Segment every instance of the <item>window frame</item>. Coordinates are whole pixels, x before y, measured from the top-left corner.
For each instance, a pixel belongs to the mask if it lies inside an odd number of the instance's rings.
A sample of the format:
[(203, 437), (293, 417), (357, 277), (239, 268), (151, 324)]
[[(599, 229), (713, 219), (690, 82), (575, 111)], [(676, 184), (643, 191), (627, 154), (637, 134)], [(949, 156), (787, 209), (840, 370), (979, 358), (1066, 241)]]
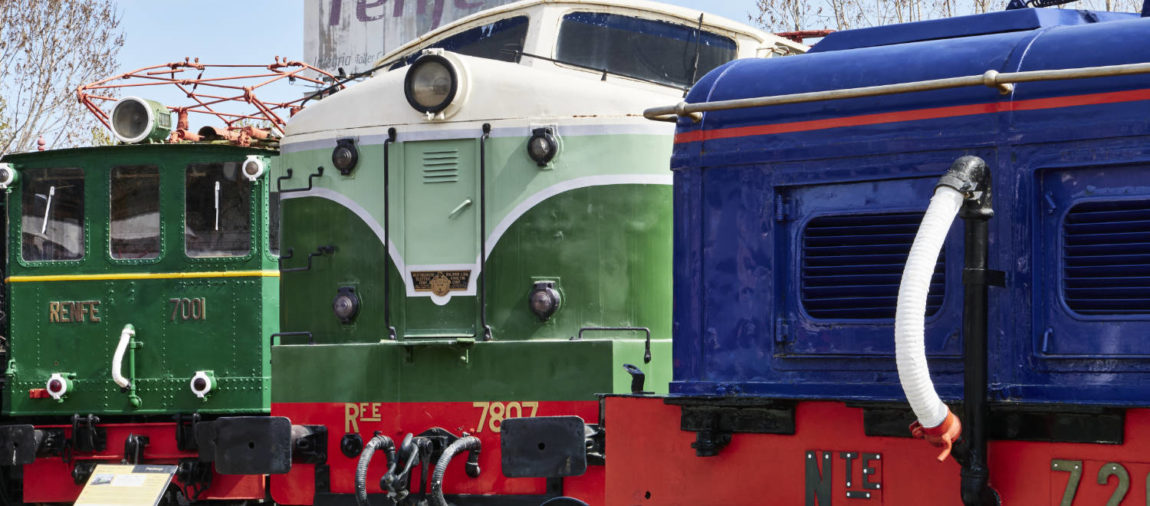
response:
[[(88, 171), (85, 167), (74, 164), (61, 166), (48, 166), (28, 167), (19, 169), (22, 179), (19, 184), (20, 204), (16, 206), (8, 205), (9, 209), (15, 207), (18, 211), (18, 234), (12, 234), (14, 242), (15, 258), (20, 266), (31, 268), (57, 266), (75, 266), (84, 264), (88, 260), (91, 243), (91, 239), (88, 222), (91, 213), (88, 208), (90, 197), (91, 185), (87, 183)], [(55, 260), (29, 260), (24, 258), (24, 192), (29, 191), (29, 184), (32, 178), (29, 173), (33, 171), (49, 171), (56, 169), (72, 169), (80, 171), (81, 177), (85, 184), (83, 189), (80, 193), (82, 200), (81, 207), (83, 214), (80, 225), (82, 233), (82, 243), (83, 251), (80, 258)]]
[[(106, 194), (108, 198), (108, 213), (106, 223), (106, 236), (107, 240), (106, 257), (109, 262), (121, 265), (132, 265), (153, 264), (161, 262), (167, 255), (167, 242), (166, 238), (167, 228), (165, 221), (164, 198), (165, 180), (163, 167), (159, 164), (137, 164), (115, 165), (108, 168)], [(157, 257), (136, 259), (132, 258), (116, 258), (112, 253), (112, 246), (113, 242), (111, 229), (112, 219), (112, 189), (113, 173), (117, 168), (133, 168), (144, 167), (150, 167), (155, 169), (158, 177), (157, 186), (157, 207), (159, 215), (159, 252)]]
[[(558, 13), (554, 21), (553, 31), (554, 35), (551, 39), (550, 57), (555, 65), (562, 68), (578, 70), (593, 74), (602, 74), (603, 70), (594, 70), (576, 63), (563, 62), (559, 55), (560, 43), (560, 37), (565, 21), (569, 16), (581, 14), (615, 16), (648, 22), (672, 25), (699, 32), (703, 34), (721, 38), (731, 42), (734, 50), (733, 58), (722, 64), (728, 63), (739, 58), (741, 42), (739, 37), (735, 33), (715, 27), (693, 25), (681, 19), (665, 17), (653, 17), (648, 13), (625, 11), (595, 9), (594, 6), (589, 5), (578, 8), (569, 9)], [(621, 79), (680, 90), (685, 90), (696, 84), (691, 83), (686, 85), (666, 83), (647, 77), (627, 75), (608, 69), (607, 72), (613, 77)], [(696, 83), (708, 72), (700, 70), (696, 78)]]
[(237, 256), (193, 256), (189, 254), (187, 246), (188, 212), (187, 200), (188, 194), (187, 173), (189, 166), (237, 163), (237, 177), (246, 180), (239, 171), (242, 167), (242, 160), (225, 159), (221, 160), (205, 161), (201, 160), (182, 163), (180, 167), (181, 186), (180, 217), (181, 231), (179, 235), (183, 256), (182, 260), (195, 263), (242, 263), (250, 260), (256, 256), (266, 240), (257, 237), (258, 230), (262, 227), (257, 226), (262, 220), (259, 202), (263, 200), (256, 192), (260, 181), (254, 182), (248, 181), (249, 202), (248, 209), (248, 223), (249, 249), (246, 254)]

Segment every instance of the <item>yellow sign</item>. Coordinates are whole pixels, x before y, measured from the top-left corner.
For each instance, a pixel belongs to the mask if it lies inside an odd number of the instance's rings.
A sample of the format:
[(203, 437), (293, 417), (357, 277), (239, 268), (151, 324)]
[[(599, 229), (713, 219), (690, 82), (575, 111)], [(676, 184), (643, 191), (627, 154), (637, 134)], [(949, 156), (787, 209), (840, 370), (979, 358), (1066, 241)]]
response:
[(96, 466), (76, 502), (74, 506), (156, 506), (159, 502), (177, 468), (176, 466), (154, 465), (109, 465), (101, 464)]

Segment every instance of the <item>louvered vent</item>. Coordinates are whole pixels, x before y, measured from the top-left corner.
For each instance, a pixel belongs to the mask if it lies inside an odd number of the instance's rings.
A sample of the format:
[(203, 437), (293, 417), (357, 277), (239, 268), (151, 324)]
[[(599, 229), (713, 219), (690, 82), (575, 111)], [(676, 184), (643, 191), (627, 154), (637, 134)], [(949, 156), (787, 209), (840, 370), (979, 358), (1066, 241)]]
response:
[[(808, 314), (819, 319), (893, 319), (901, 276), (923, 212), (882, 214), (823, 216), (812, 219), (802, 233), (801, 301)], [(945, 249), (935, 267), (928, 298), (927, 315), (934, 315), (942, 306), (945, 282)]]
[(1117, 315), (1150, 314), (1150, 200), (1125, 200), (1119, 201), (1088, 202), (1076, 205), (1069, 210), (1063, 225), (1064, 278), (1063, 283), (1065, 301), (1070, 309), (1081, 314), (1094, 315)]
[(425, 151), (423, 154), (423, 181), (428, 184), (441, 183), (452, 183), (458, 181), (459, 173), (459, 155), (457, 150), (441, 150), (439, 151)]

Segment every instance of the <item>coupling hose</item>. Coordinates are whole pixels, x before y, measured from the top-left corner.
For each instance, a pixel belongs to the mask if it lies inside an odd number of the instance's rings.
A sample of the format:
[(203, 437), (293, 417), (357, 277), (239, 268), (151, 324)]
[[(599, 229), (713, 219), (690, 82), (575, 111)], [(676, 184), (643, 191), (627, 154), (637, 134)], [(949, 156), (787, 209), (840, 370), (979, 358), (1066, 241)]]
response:
[(473, 478), (478, 477), (480, 473), (478, 462), (479, 455), (481, 448), (481, 441), (473, 436), (465, 436), (453, 442), (444, 450), (437, 463), (432, 478), (431, 487), (433, 503), (437, 506), (448, 506), (443, 494), (442, 483), (447, 466), (455, 455), (463, 451), (470, 451), (466, 468), (466, 473)]
[[(894, 332), (897, 370), (902, 388), (917, 419), (917, 425), (928, 434), (938, 431), (946, 433), (948, 441), (940, 441), (935, 445), (945, 447), (942, 459), (949, 453), (950, 444), (957, 435), (953, 428), (956, 420), (937, 394), (929, 374), (924, 339), (926, 306), (931, 277), (948, 231), (964, 201), (965, 194), (949, 186), (940, 185), (936, 189), (912, 245), (902, 277), (898, 294)], [(944, 421), (950, 426), (943, 429)]]
[(357, 465), (355, 477), (356, 497), (358, 506), (369, 506), (366, 488), (366, 477), (371, 460), (376, 450), (382, 447), (384, 450), (390, 466), (389, 473), (393, 471), (396, 464), (396, 455), (394, 442), (388, 437), (377, 432), (374, 436), (365, 446), (360, 455)]

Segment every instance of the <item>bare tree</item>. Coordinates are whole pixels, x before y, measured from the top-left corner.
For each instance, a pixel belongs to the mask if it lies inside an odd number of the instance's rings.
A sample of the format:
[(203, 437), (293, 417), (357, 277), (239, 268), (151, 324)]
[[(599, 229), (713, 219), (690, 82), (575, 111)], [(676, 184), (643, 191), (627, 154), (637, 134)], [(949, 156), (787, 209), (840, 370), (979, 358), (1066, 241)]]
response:
[(72, 146), (93, 141), (94, 118), (78, 103), (74, 93), (78, 86), (110, 74), (117, 68), (116, 56), (123, 43), (123, 35), (119, 28), (120, 19), (112, 0), (0, 0), (0, 130), (0, 153), (35, 149), (36, 140), (43, 136), (51, 147)]

